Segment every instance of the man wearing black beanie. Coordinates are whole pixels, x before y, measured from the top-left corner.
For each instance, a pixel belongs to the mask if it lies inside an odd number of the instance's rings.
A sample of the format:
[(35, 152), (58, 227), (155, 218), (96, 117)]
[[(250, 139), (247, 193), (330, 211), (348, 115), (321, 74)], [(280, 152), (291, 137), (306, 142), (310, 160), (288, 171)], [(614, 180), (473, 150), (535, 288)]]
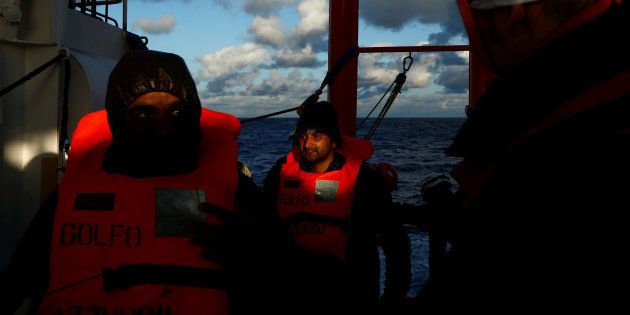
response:
[[(336, 111), (328, 101), (306, 104), (301, 110), (296, 129), (293, 149), (288, 155), (278, 160), (265, 179), (263, 191), (295, 248), (286, 255), (284, 263), (284, 289), (279, 292), (289, 312), (298, 312), (302, 314), (347, 314), (373, 312), (379, 298), (379, 263), (376, 242), (376, 236), (386, 230), (383, 210), (387, 208), (390, 197), (383, 179), (364, 162), (372, 153), (372, 145), (367, 141), (341, 135)], [(403, 278), (388, 279), (387, 283), (402, 287), (399, 294), (404, 296), (409, 288), (409, 272), (394, 275)], [(392, 270), (388, 268), (388, 275), (393, 275)]]

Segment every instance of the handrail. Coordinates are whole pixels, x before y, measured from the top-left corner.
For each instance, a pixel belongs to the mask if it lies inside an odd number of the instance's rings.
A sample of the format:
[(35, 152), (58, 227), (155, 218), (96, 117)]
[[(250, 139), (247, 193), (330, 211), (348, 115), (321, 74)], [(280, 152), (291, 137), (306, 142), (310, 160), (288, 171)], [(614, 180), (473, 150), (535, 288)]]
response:
[[(101, 20), (109, 24), (111, 24), (107, 22), (111, 21), (114, 26), (119, 27), (118, 21), (113, 18), (109, 16), (109, 5), (111, 5), (123, 3), (123, 11), (126, 11), (126, 0), (68, 0), (68, 8), (72, 9), (76, 9), (82, 13)], [(123, 22), (124, 30), (126, 30), (126, 12), (123, 12)], [(97, 12), (97, 7), (105, 6), (105, 13)]]
[(456, 51), (469, 51), (470, 48), (469, 45), (423, 45), (419, 46), (394, 46), (372, 47), (359, 47), (359, 53), (377, 53), (410, 52), (433, 52)]

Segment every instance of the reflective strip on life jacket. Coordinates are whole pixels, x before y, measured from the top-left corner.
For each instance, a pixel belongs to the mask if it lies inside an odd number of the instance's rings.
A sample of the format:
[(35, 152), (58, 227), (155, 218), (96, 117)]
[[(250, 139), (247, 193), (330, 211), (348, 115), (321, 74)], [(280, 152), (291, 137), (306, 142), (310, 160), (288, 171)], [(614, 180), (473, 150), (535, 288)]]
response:
[(344, 136), (342, 140), (343, 145), (335, 151), (345, 156), (346, 160), (342, 169), (320, 174), (306, 172), (300, 169), (299, 162), (301, 158), (299, 149), (295, 148), (288, 154), (286, 163), (282, 165), (280, 179), (279, 195), (277, 203), (277, 212), (279, 217), (289, 223), (289, 231), (298, 247), (334, 256), (341, 260), (345, 260), (345, 252), (347, 237), (347, 231), (350, 219), (355, 183), (363, 160), (368, 160), (372, 152), (372, 146), (368, 141)]
[(191, 244), (187, 227), (191, 222), (209, 220), (197, 209), (199, 202), (205, 201), (232, 210), (238, 178), (237, 169), (237, 138), (241, 124), (233, 116), (204, 109), (201, 118), (202, 137), (198, 169), (188, 174), (137, 179), (122, 175), (105, 173), (101, 168), (104, 155), (111, 141), (105, 110), (89, 114), (81, 120), (74, 134), (66, 174), (59, 186), (59, 200), (55, 215), (53, 237), (51, 241), (50, 278), (49, 290), (40, 307), (39, 314), (228, 314), (227, 298), (219, 264), (202, 259), (199, 248)]

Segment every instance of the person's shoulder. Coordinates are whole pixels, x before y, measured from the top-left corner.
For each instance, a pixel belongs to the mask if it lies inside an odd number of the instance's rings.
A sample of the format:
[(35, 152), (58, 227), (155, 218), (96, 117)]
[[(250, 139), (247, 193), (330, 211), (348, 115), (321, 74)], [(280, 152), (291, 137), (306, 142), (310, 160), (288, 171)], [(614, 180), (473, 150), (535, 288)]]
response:
[(366, 183), (370, 185), (375, 185), (379, 187), (385, 187), (385, 182), (382, 176), (372, 167), (366, 161), (361, 164), (357, 178), (357, 182)]
[(286, 156), (281, 156), (275, 163), (269, 171), (266, 176), (264, 180), (264, 185), (262, 186), (268, 186), (270, 185), (275, 186), (275, 182), (279, 181), (280, 176), (280, 172), (282, 168), (282, 165), (286, 163), (287, 159)]
[(274, 165), (275, 166), (279, 166), (285, 164), (287, 161), (287, 157), (285, 156), (280, 157), (278, 160), (277, 159)]
[(270, 171), (271, 172), (278, 171), (282, 166), (283, 165), (287, 163), (287, 157), (285, 156), (283, 156), (276, 160), (276, 161), (272, 167)]
[(360, 177), (361, 175), (369, 177), (375, 177), (373, 178), (380, 177), (378, 172), (367, 162), (363, 161), (365, 162), (362, 162), (360, 168), (359, 173)]

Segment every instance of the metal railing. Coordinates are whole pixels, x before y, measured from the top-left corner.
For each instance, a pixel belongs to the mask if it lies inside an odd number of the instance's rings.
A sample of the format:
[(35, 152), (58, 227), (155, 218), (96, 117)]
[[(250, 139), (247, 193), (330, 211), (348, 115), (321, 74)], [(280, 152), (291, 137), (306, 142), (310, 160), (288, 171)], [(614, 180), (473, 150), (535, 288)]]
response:
[[(127, 30), (127, 9), (127, 0), (68, 0), (68, 8), (73, 9), (109, 24), (119, 27), (118, 21), (110, 16), (109, 7), (110, 5), (123, 4), (123, 30)], [(99, 7), (102, 10), (99, 13)]]

